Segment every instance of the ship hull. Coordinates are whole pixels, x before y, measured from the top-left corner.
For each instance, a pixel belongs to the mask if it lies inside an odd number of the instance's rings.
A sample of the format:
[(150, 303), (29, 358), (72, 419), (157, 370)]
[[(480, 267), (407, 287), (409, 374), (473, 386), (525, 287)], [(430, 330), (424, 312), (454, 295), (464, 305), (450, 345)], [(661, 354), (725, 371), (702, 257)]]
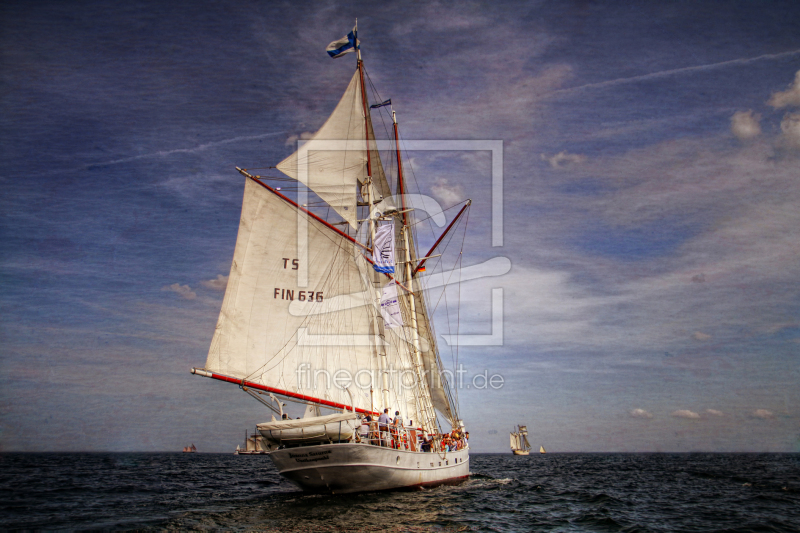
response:
[(290, 448), (273, 451), (270, 455), (280, 474), (306, 492), (343, 493), (389, 490), (459, 483), (469, 477), (469, 458), (468, 449), (445, 453), (415, 452), (362, 444), (341, 443)]
[(516, 455), (522, 455), (526, 456), (529, 455), (529, 451), (525, 450), (512, 450), (513, 454)]

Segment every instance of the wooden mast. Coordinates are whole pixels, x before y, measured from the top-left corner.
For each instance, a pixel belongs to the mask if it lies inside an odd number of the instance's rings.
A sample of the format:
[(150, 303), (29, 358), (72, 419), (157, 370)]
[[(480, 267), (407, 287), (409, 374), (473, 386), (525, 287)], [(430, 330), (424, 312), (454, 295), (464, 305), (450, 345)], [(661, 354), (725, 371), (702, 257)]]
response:
[[(369, 132), (369, 112), (364, 77), (364, 71), (357, 34), (357, 19), (354, 38), (357, 55), (357, 66), (359, 73), (365, 131), (365, 146), (367, 158), (366, 201), (368, 210), (367, 214), (370, 232), (370, 241), (374, 251), (375, 233), (375, 221), (372, 215), (374, 201)], [(388, 359), (385, 347), (376, 342), (376, 347), (382, 379), (382, 395), (385, 409), (390, 407), (389, 399), (388, 364)], [(377, 313), (373, 313), (374, 338), (378, 336), (380, 330), (378, 320)], [(380, 309), (381, 290), (373, 288), (377, 309)]]
[[(402, 223), (402, 233), (405, 252), (405, 280), (410, 290), (408, 297), (412, 325), (412, 342), (414, 353), (413, 362), (418, 385), (424, 391), (424, 382), (425, 376), (420, 347), (418, 324), (411, 259), (411, 248), (412, 244), (409, 237), (409, 228), (407, 222), (407, 214), (405, 208), (405, 186), (402, 171), (402, 164), (399, 145), (398, 125), (396, 119), (396, 113), (392, 110), (393, 127), (396, 141), (396, 152), (398, 175), (398, 193), (401, 199)], [(428, 395), (416, 396), (423, 404), (419, 410), (424, 415), (425, 419), (422, 426), (427, 432), (436, 434), (437, 424), (436, 414), (429, 391)]]

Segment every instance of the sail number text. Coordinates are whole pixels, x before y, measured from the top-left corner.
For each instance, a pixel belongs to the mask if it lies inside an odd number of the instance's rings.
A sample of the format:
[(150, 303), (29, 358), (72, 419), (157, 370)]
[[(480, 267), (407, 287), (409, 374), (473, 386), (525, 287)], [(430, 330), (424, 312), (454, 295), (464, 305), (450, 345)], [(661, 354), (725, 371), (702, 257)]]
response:
[[(296, 291), (294, 289), (274, 288), (274, 299), (290, 300), (294, 300), (296, 293), (298, 301), (323, 302), (323, 291), (304, 291), (300, 290)], [(290, 258), (282, 258), (284, 269), (299, 270), (299, 260)]]
[(297, 300), (302, 301), (310, 301), (323, 302), (323, 292), (305, 291), (296, 291), (293, 289), (274, 288), (274, 299), (293, 300), (295, 299), (295, 295), (297, 295)]

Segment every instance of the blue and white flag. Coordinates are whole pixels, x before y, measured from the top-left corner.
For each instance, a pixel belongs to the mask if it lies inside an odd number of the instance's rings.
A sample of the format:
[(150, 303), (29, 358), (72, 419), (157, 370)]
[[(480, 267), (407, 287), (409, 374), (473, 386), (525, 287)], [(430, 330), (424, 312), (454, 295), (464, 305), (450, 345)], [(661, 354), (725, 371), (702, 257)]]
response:
[(392, 274), (395, 272), (394, 261), (394, 246), (395, 242), (394, 227), (394, 222), (383, 225), (378, 228), (375, 235), (373, 246), (373, 263), (374, 269), (378, 272)]
[(369, 108), (374, 109), (386, 106), (391, 106), (391, 99), (389, 99), (377, 104), (371, 105)]
[(384, 320), (385, 328), (389, 329), (400, 328), (404, 326), (397, 294), (397, 286), (395, 282), (391, 281), (382, 289), (381, 306), (381, 314)]
[(357, 38), (357, 27), (354, 27), (352, 31), (346, 36), (329, 44), (326, 49), (327, 53), (333, 58), (337, 58), (343, 55), (354, 51), (361, 46)]

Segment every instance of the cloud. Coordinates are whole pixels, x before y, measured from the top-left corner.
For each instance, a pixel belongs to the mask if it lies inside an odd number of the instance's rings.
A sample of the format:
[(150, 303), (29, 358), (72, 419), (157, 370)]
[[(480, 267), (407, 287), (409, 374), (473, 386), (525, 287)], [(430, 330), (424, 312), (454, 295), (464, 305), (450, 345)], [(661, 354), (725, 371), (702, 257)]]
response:
[[(522, 188), (505, 198), (508, 211), (546, 209), (548, 217), (540, 217), (528, 232), (507, 233), (507, 245), (512, 248), (513, 270), (502, 278), (506, 301), (517, 313), (506, 313), (507, 342), (520, 343), (550, 352), (616, 353), (615, 361), (629, 361), (649, 353), (687, 354), (705, 350), (711, 344), (734, 348), (769, 325), (786, 321), (800, 292), (795, 282), (800, 273), (795, 251), (800, 227), (800, 183), (797, 179), (796, 160), (776, 157), (773, 144), (758, 139), (741, 146), (731, 146), (728, 138), (679, 139), (629, 151), (621, 155), (591, 157), (592, 165), (579, 165), (570, 170), (569, 184), (583, 181), (596, 185), (586, 193), (576, 194), (559, 183), (551, 188), (543, 184), (529, 190)], [(651, 236), (660, 234), (673, 240), (651, 254), (632, 255), (625, 250), (663, 246), (659, 242), (651, 243)], [(700, 367), (710, 360), (674, 357), (667, 364)], [(638, 247), (616, 248), (630, 238)]]
[(238, 144), (246, 141), (262, 139), (282, 134), (283, 131), (247, 136), (242, 136), (205, 143), (189, 148), (184, 148), (168, 150), (162, 150), (114, 160), (104, 161), (92, 164), (92, 166), (104, 165), (112, 165), (156, 157), (166, 157), (177, 154), (191, 154), (203, 152), (209, 149), (230, 144)]
[(788, 113), (782, 118), (781, 125), (782, 137), (785, 143), (791, 148), (796, 149), (800, 149), (800, 113)]
[(552, 156), (548, 156), (543, 153), (540, 156), (543, 161), (547, 161), (553, 169), (557, 169), (564, 168), (571, 165), (583, 163), (586, 159), (585, 156), (577, 154), (571, 154), (566, 151), (562, 151)]
[(800, 106), (800, 70), (795, 75), (793, 84), (785, 91), (774, 93), (768, 101), (767, 104), (777, 109), (790, 106)]
[(708, 414), (715, 416), (724, 416), (724, 413), (720, 411), (713, 409), (707, 409), (704, 411)]
[(226, 288), (229, 276), (217, 275), (216, 279), (201, 281), (201, 285), (207, 288), (215, 290), (223, 290)]
[(313, 138), (315, 132), (306, 131), (299, 134), (300, 135), (294, 134), (289, 136), (285, 142), (286, 146), (290, 146), (297, 149), (297, 140), (308, 140)]
[(630, 416), (636, 418), (642, 418), (649, 419), (653, 417), (653, 415), (649, 412), (643, 409), (637, 408), (630, 411)]
[(169, 291), (177, 293), (180, 297), (184, 299), (191, 300), (195, 299), (197, 295), (188, 285), (180, 285), (179, 283), (175, 283), (168, 286), (162, 287), (161, 291)]
[(770, 419), (774, 418), (774, 415), (772, 411), (765, 409), (758, 409), (754, 411), (753, 415), (759, 418), (766, 419)]
[(737, 65), (744, 65), (764, 60), (775, 59), (799, 54), (800, 50), (795, 50), (773, 54), (767, 54), (749, 58), (740, 58), (717, 63), (693, 66), (661, 71), (647, 74), (624, 78), (620, 78), (557, 90), (556, 93), (562, 93), (580, 90), (590, 88), (596, 88), (612, 86), (646, 80), (656, 79), (673, 76), (679, 74), (690, 73)]
[(670, 414), (674, 417), (693, 419), (699, 419), (700, 415), (690, 410), (677, 410)]
[(464, 196), (463, 188), (459, 185), (451, 185), (446, 178), (439, 178), (431, 188), (431, 191), (434, 196), (441, 201), (444, 207), (449, 207), (461, 201)]
[(752, 139), (760, 135), (761, 129), (759, 122), (762, 115), (754, 113), (751, 109), (747, 111), (737, 111), (731, 118), (731, 131), (740, 140), (747, 140)]

